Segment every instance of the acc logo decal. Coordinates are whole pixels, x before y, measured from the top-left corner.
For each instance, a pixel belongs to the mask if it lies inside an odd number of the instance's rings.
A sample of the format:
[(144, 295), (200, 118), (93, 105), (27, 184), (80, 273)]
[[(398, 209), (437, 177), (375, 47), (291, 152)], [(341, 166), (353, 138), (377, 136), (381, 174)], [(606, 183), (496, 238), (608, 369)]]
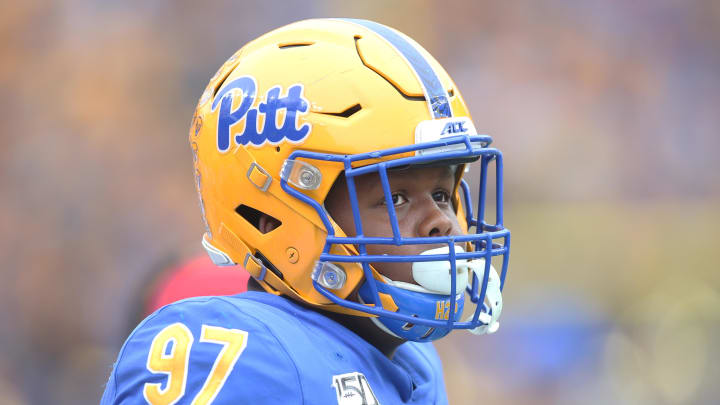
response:
[[(446, 138), (461, 135), (473, 135), (478, 133), (469, 117), (460, 116), (459, 117), (436, 119), (420, 121), (415, 130), (415, 143), (422, 143), (436, 141)], [(433, 153), (444, 151), (463, 149), (463, 145), (456, 145), (452, 146), (444, 146), (432, 149), (422, 151), (418, 151), (418, 154)]]
[(455, 134), (464, 133), (468, 131), (464, 126), (465, 122), (461, 121), (454, 122), (448, 122), (444, 127), (440, 134), (441, 135)]
[(339, 375), (334, 375), (332, 385), (336, 390), (338, 405), (381, 405), (371, 389), (365, 376), (358, 371)]
[[(308, 112), (309, 102), (303, 95), (303, 84), (295, 84), (289, 87), (285, 96), (281, 96), (281, 86), (275, 86), (267, 90), (264, 100), (254, 107), (257, 87), (256, 80), (250, 76), (243, 76), (227, 84), (218, 93), (213, 101), (211, 108), (214, 112), (219, 105), (217, 129), (217, 147), (219, 151), (226, 152), (231, 147), (231, 127), (244, 120), (245, 127), (243, 132), (234, 136), (235, 144), (260, 146), (267, 143), (275, 145), (285, 141), (296, 143), (303, 141), (310, 134), (311, 126), (308, 122), (298, 127), (298, 116)], [(234, 95), (242, 92), (242, 100), (236, 109), (232, 109)], [(258, 129), (258, 114), (264, 114), (264, 123), (262, 128)], [(283, 111), (282, 122), (278, 129), (277, 122), (279, 113)]]

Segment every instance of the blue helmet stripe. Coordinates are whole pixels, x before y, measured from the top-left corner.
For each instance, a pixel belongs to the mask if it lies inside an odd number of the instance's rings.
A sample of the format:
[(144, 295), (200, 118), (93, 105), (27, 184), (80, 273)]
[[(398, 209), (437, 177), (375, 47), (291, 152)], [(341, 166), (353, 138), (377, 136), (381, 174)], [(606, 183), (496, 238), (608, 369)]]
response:
[(449, 101), (449, 96), (437, 75), (428, 62), (413, 44), (393, 30), (381, 24), (367, 20), (353, 19), (341, 19), (364, 26), (377, 34), (384, 39), (398, 51), (407, 61), (415, 73), (423, 88), (423, 91), (428, 104), (429, 111), (433, 118), (443, 118), (452, 117), (452, 112)]

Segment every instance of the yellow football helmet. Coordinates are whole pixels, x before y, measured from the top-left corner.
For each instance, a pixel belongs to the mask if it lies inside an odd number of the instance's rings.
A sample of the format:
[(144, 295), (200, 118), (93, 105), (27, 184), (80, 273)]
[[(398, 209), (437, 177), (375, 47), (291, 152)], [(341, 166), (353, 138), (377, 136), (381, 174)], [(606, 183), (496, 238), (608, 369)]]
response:
[[(286, 296), (331, 311), (380, 319), (379, 326), (390, 333), (411, 340), (433, 340), (458, 327), (481, 333), (496, 329), (509, 251), (509, 232), (502, 226), (502, 154), (490, 146), (491, 137), (477, 134), (464, 101), (448, 74), (423, 47), (398, 31), (368, 20), (314, 19), (294, 23), (268, 33), (242, 47), (214, 74), (198, 103), (189, 137), (194, 157), (196, 182), (206, 227), (203, 245), (217, 265), (241, 265), (269, 292)], [(385, 173), (392, 167), (438, 163), (459, 165), (454, 201), (459, 221), (471, 234), (456, 237), (404, 238), (396, 233), (385, 238), (348, 238), (323, 207), (326, 196), (340, 174), (349, 179), (367, 172)], [(432, 255), (395, 258), (403, 262), (446, 263), (448, 291), (411, 291), (396, 286), (376, 272), (369, 263), (385, 259), (367, 256), (365, 246), (372, 243), (394, 244), (443, 244), (449, 247)], [(477, 218), (473, 213), (468, 185), (460, 180), (466, 163), (478, 159), (481, 169)], [(488, 164), (496, 164), (496, 222), (488, 225), (483, 220)], [(477, 306), (465, 319), (447, 315), (457, 313), (467, 294)], [(261, 232), (257, 219), (264, 214), (277, 220), (281, 225), (266, 233)], [(502, 270), (498, 276), (490, 264), (492, 256), (502, 256)], [(359, 301), (347, 299), (354, 292), (359, 292)], [(455, 249), (458, 242), (466, 244), (467, 249)], [(461, 278), (459, 267), (470, 269)], [(353, 197), (352, 181), (348, 181), (349, 194)], [(396, 221), (391, 203), (389, 217)], [(362, 221), (355, 208), (355, 223)], [(450, 283), (457, 291), (451, 295)]]

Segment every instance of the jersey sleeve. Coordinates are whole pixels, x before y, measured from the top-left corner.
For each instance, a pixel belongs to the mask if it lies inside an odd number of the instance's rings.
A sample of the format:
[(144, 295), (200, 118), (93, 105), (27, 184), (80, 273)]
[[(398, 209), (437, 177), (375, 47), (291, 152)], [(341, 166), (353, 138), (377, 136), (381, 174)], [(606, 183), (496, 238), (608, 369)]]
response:
[(281, 343), (251, 308), (241, 308), (223, 297), (205, 297), (185, 300), (162, 308), (143, 321), (129, 337), (121, 350), (110, 377), (100, 405), (123, 404), (228, 404), (251, 403), (255, 404), (302, 403), (302, 390), (296, 366)]

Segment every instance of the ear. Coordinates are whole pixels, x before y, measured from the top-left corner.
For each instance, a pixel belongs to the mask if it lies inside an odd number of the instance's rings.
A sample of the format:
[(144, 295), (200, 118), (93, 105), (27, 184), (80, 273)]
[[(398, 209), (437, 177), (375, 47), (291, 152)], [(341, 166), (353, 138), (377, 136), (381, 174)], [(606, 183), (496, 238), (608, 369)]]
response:
[(261, 214), (258, 221), (258, 227), (261, 233), (265, 234), (275, 229), (281, 225), (281, 222), (272, 217), (265, 214)]

